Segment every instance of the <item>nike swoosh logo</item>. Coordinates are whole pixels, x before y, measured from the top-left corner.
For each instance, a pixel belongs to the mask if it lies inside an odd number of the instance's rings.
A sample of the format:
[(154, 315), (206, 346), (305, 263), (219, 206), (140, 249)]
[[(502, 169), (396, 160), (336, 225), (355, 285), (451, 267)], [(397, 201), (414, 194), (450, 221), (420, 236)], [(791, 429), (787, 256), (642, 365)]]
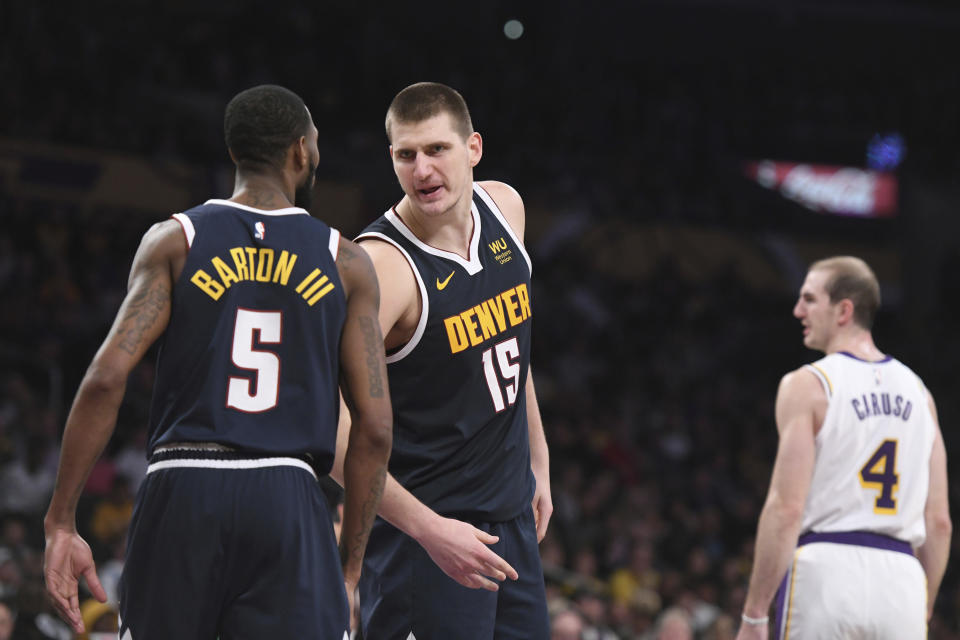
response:
[(441, 282), (438, 277), (436, 280), (436, 286), (437, 290), (443, 290), (447, 285), (450, 280), (454, 274), (453, 270), (447, 277), (447, 278)]

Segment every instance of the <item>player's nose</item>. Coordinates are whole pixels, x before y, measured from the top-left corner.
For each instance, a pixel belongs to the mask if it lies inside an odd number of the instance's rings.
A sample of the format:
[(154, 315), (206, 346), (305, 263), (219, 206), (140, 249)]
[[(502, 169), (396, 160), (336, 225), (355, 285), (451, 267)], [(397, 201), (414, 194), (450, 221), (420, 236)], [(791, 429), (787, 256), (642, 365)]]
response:
[(422, 179), (429, 176), (432, 173), (433, 165), (430, 159), (427, 155), (418, 153), (414, 160), (414, 177), (418, 179)]

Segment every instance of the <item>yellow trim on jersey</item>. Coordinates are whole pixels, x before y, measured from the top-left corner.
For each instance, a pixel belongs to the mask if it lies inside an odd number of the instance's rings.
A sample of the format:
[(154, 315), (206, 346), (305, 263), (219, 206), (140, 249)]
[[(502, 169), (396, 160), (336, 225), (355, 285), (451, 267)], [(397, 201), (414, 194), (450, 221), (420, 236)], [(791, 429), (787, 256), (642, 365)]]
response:
[(792, 604), (792, 600), (794, 593), (795, 582), (797, 570), (797, 565), (800, 552), (803, 547), (800, 547), (795, 550), (793, 566), (791, 571), (791, 575), (789, 596), (787, 600), (787, 609), (785, 615), (785, 620), (783, 640), (789, 640), (790, 622), (793, 610)]
[(832, 396), (834, 388), (830, 379), (828, 375), (821, 368), (814, 364), (808, 365), (817, 371), (823, 378), (826, 382), (828, 386), (829, 390), (829, 394)]

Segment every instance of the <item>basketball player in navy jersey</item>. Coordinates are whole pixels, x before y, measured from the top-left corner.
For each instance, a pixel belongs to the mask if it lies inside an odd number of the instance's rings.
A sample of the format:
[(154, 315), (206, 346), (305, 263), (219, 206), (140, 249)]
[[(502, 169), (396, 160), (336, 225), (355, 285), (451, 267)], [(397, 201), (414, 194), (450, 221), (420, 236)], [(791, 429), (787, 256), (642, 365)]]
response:
[[(871, 329), (880, 301), (880, 288), (874, 273), (863, 260), (847, 255), (816, 261), (809, 270), (793, 312), (803, 325), (804, 344), (826, 356), (786, 375), (780, 383), (776, 401), (776, 421), (780, 440), (768, 495), (759, 520), (755, 556), (738, 640), (768, 639), (771, 625), (776, 638), (862, 638), (902, 640), (927, 638), (927, 625), (948, 560), (952, 526), (949, 511), (946, 453), (932, 395), (913, 370), (876, 348)], [(770, 625), (767, 612), (777, 593), (775, 624)]]
[[(306, 211), (319, 157), (316, 128), (301, 98), (283, 88), (266, 84), (241, 92), (226, 106), (225, 139), (237, 168), (235, 190), (230, 200), (211, 200), (148, 230), (135, 257), (127, 294), (113, 326), (82, 381), (65, 427), (56, 488), (45, 521), (45, 574), (47, 590), (59, 613), (80, 633), (83, 629), (78, 603), (78, 580), (82, 575), (96, 598), (105, 599), (87, 543), (76, 532), (75, 511), (86, 477), (112, 434), (128, 374), (154, 342), (161, 338), (149, 431), (150, 466), (137, 497), (120, 590), (121, 639), (308, 638), (339, 640), (348, 636), (348, 597), (344, 585), (358, 580), (364, 548), (383, 488), (391, 439), (391, 412), (378, 313), (378, 282), (367, 254)], [(334, 459), (340, 388), (353, 422), (345, 463), (346, 495), (339, 556), (327, 506), (316, 477), (328, 473)]]
[[(473, 182), (473, 170), (482, 156), (482, 138), (473, 128), (465, 101), (456, 90), (434, 82), (409, 85), (394, 98), (385, 119), (391, 159), (405, 196), (357, 238), (371, 257), (381, 283), (380, 323), (384, 335), (394, 417), (393, 446), (380, 516), (373, 529), (359, 586), (361, 628), (366, 638), (381, 640), (549, 638), (549, 627), (538, 544), (545, 534), (552, 511), (547, 448), (530, 370), (531, 303), (531, 263), (523, 244), (524, 206), (516, 190), (500, 182)], [(350, 427), (341, 423), (341, 440)]]

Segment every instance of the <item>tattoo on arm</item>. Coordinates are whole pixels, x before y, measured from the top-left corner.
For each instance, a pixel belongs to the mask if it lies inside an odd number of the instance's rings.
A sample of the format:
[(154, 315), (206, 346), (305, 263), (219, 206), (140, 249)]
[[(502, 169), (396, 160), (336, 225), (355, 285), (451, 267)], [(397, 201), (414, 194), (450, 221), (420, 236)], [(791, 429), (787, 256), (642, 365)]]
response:
[(118, 347), (133, 356), (142, 343), (144, 335), (155, 323), (170, 301), (170, 290), (162, 283), (151, 283), (146, 290), (138, 293), (130, 299), (125, 315), (118, 325), (117, 332), (119, 339)]
[(376, 472), (368, 494), (361, 504), (361, 527), (351, 540), (341, 540), (340, 548), (341, 564), (345, 567), (351, 558), (356, 561), (361, 561), (366, 546), (368, 537), (377, 514), (378, 508), (385, 488), (386, 467), (381, 467)]
[(356, 256), (354, 252), (354, 245), (345, 243), (342, 243), (337, 253), (336, 264), (343, 269), (349, 269)]
[(366, 358), (370, 397), (378, 398), (384, 395), (384, 387), (379, 363), (383, 348), (383, 342), (378, 333), (375, 319), (368, 316), (359, 317), (360, 328), (363, 333)]

